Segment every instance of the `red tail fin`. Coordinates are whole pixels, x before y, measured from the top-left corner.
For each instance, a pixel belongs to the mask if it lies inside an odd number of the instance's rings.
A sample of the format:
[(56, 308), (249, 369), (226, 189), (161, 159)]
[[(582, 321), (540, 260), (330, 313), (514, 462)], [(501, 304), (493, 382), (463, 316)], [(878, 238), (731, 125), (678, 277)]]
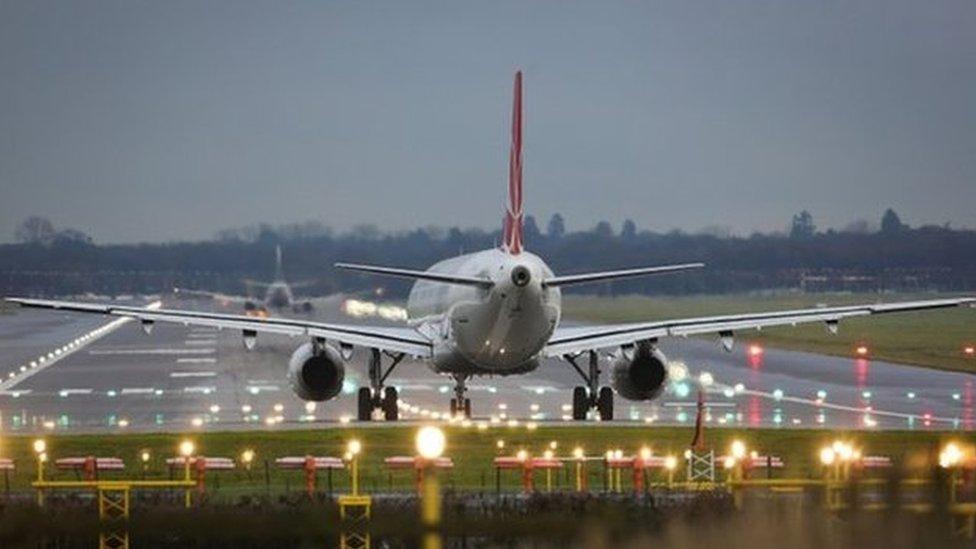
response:
[(522, 74), (519, 70), (515, 75), (513, 108), (512, 115), (512, 128), (509, 177), (508, 202), (504, 225), (504, 248), (509, 254), (518, 255), (523, 249), (523, 234), (522, 185), (522, 155), (521, 151), (522, 129)]

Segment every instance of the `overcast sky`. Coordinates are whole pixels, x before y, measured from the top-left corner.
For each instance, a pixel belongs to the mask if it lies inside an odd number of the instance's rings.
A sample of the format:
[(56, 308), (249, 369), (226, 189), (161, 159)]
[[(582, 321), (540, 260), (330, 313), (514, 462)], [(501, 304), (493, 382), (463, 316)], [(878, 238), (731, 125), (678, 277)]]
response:
[(525, 207), (543, 221), (558, 210), (572, 230), (632, 217), (641, 228), (660, 230), (725, 225), (740, 233), (784, 228), (792, 214), (806, 207), (820, 226), (842, 226), (858, 217), (874, 220), (890, 205), (909, 223), (976, 224), (976, 1), (785, 2), (386, 2), (57, 2), (0, 0), (0, 241), (11, 241), (17, 224), (33, 213), (90, 233), (98, 243), (210, 238), (217, 229), (261, 222), (280, 223), (317, 220), (341, 230), (366, 222), (391, 230), (432, 224), (499, 227), (506, 184), (512, 73), (525, 70)]

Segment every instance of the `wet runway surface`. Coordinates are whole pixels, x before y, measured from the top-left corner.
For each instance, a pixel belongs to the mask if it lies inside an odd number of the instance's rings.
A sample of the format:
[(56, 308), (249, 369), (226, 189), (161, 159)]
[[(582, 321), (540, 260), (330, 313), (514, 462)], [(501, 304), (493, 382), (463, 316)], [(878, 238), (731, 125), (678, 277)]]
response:
[[(303, 340), (260, 334), (255, 351), (244, 350), (239, 332), (157, 323), (149, 336), (137, 324), (105, 317), (26, 309), (0, 316), (0, 419), (3, 431), (39, 431), (80, 432), (114, 430), (147, 431), (256, 428), (274, 429), (349, 421), (355, 414), (355, 390), (366, 382), (365, 353), (357, 351), (347, 369), (343, 395), (332, 401), (309, 406), (293, 394), (285, 378), (288, 357)], [(973, 429), (973, 375), (938, 371), (854, 358), (833, 357), (770, 349), (752, 350), (745, 339), (729, 354), (717, 342), (692, 339), (662, 341), (662, 350), (675, 365), (676, 377), (658, 400), (639, 404), (616, 397), (617, 421), (636, 424), (693, 424), (698, 383), (706, 387), (707, 422), (717, 425), (757, 427), (871, 429)], [(568, 363), (551, 359), (529, 375), (472, 379), (468, 384), (475, 422), (564, 422), (570, 413), (571, 390), (582, 381)], [(423, 363), (405, 361), (391, 374), (389, 383), (400, 389), (402, 419), (438, 418), (447, 411), (453, 381), (433, 373)], [(341, 314), (338, 300), (314, 313), (316, 320), (358, 322)], [(209, 303), (167, 300), (166, 306), (209, 310)], [(604, 363), (604, 381), (609, 382), (608, 365)]]

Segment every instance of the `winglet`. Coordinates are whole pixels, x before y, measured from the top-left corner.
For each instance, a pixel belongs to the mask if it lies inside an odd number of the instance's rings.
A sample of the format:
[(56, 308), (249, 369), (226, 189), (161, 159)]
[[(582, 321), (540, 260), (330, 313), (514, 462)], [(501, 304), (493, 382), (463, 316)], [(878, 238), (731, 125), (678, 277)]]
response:
[(509, 253), (515, 255), (521, 253), (523, 246), (523, 227), (522, 190), (522, 74), (520, 70), (515, 73), (512, 119), (512, 127), (507, 208), (504, 223), (504, 249)]

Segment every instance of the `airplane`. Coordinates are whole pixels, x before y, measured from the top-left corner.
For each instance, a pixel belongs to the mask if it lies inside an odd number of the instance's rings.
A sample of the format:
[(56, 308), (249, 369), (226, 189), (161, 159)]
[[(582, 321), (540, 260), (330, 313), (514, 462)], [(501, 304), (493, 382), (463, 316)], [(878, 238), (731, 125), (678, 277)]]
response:
[[(256, 318), (242, 315), (10, 297), (6, 300), (24, 306), (137, 318), (147, 333), (157, 321), (241, 330), (245, 347), (253, 349), (258, 333), (285, 334), (309, 339), (295, 350), (289, 359), (287, 376), (294, 392), (304, 400), (325, 401), (336, 397), (342, 389), (346, 366), (356, 347), (368, 349), (368, 386), (358, 389), (358, 420), (369, 422), (378, 411), (390, 422), (398, 419), (398, 391), (385, 382), (406, 356), (426, 362), (434, 372), (451, 376), (455, 381), (451, 409), (455, 415), (471, 416), (471, 402), (466, 396), (466, 381), (473, 376), (529, 374), (546, 358), (559, 358), (578, 373), (583, 383), (573, 388), (572, 418), (583, 421), (589, 416), (605, 421), (613, 419), (615, 394), (632, 401), (650, 401), (662, 393), (668, 379), (668, 361), (658, 346), (663, 338), (716, 334), (724, 349), (731, 352), (736, 332), (822, 321), (830, 333), (836, 333), (841, 320), (854, 317), (976, 304), (975, 297), (950, 298), (803, 309), (605, 325), (561, 326), (561, 289), (572, 285), (681, 272), (704, 267), (701, 262), (557, 276), (540, 257), (526, 250), (523, 243), (522, 158), (522, 73), (515, 73), (507, 206), (501, 247), (449, 258), (424, 270), (342, 263), (336, 268), (416, 280), (408, 298), (409, 325), (395, 327), (326, 323), (280, 318)], [(610, 386), (601, 382), (601, 360), (610, 364)]]
[(174, 293), (184, 295), (209, 297), (224, 303), (242, 303), (247, 316), (267, 317), (270, 311), (280, 312), (289, 311), (300, 313), (310, 313), (314, 308), (313, 302), (307, 299), (296, 302), (292, 289), (298, 287), (309, 284), (309, 282), (288, 283), (284, 276), (281, 245), (276, 245), (275, 275), (271, 282), (265, 282), (250, 280), (244, 280), (248, 286), (262, 286), (266, 288), (263, 300), (257, 302), (252, 296), (239, 296), (201, 290), (195, 290), (180, 288), (174, 288)]

